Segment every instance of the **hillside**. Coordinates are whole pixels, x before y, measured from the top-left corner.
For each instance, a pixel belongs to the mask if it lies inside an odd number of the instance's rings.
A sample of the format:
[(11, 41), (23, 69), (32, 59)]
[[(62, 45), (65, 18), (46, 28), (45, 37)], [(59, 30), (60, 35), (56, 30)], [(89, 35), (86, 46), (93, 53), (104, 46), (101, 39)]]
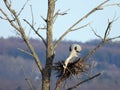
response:
[[(25, 74), (29, 77), (33, 83), (35, 88), (40, 88), (39, 84), (41, 81), (40, 72), (39, 72), (33, 59), (31, 56), (24, 53), (19, 50), (18, 48), (26, 50), (28, 50), (23, 40), (22, 40), (18, 38), (10, 37), (12, 38), (4, 39), (5, 38), (0, 38), (0, 90), (30, 90), (30, 89), (25, 80)], [(81, 88), (83, 90), (119, 90), (120, 86), (120, 42), (109, 42), (109, 43), (100, 48), (95, 54), (91, 56), (89, 60), (92, 61), (94, 61), (98, 63), (94, 70), (92, 71), (96, 72), (103, 71), (106, 72), (101, 76), (85, 84), (81, 85), (80, 89)], [(69, 50), (69, 45), (71, 45), (73, 43), (79, 43), (82, 47), (83, 48), (81, 54), (82, 58), (85, 55), (99, 43), (99, 40), (90, 40), (92, 41), (84, 42), (86, 43), (71, 41), (63, 41), (61, 42), (56, 50), (56, 54), (54, 62), (61, 60), (65, 60), (67, 56), (69, 53), (68, 48)], [(34, 47), (39, 56), (42, 61), (42, 64), (44, 64), (45, 58), (45, 48), (43, 44), (40, 40), (32, 39), (31, 40), (32, 44)]]

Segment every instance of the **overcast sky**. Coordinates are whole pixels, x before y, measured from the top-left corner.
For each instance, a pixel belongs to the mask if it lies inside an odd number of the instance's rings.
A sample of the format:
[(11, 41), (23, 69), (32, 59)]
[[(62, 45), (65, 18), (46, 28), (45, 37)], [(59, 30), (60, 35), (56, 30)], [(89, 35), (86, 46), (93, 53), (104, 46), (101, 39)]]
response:
[[(55, 11), (60, 10), (60, 12), (68, 11), (66, 12), (69, 13), (63, 16), (59, 16), (56, 20), (54, 26), (53, 35), (54, 39), (58, 39), (69, 27), (75, 23), (75, 22), (86, 14), (96, 6), (105, 0), (57, 0), (56, 5)], [(32, 21), (31, 16), (30, 4), (31, 5), (32, 5), (34, 17), (35, 27), (36, 28), (40, 27), (38, 26), (44, 27), (45, 23), (41, 18), (42, 15), (45, 19), (46, 18), (47, 12), (47, 0), (29, 0), (25, 8), (21, 14), (20, 18), (24, 28), (27, 34), (27, 36), (35, 38), (38, 38), (30, 29), (28, 25), (23, 21), (23, 19), (27, 19), (30, 23)], [(103, 35), (108, 23), (108, 19), (112, 20), (114, 17), (116, 18), (120, 17), (120, 7), (119, 7), (113, 6), (115, 7), (107, 7), (103, 10), (100, 10), (91, 15), (77, 26), (78, 27), (84, 25), (88, 23), (91, 23), (91, 25), (99, 35), (103, 36)], [(73, 32), (69, 33), (65, 38), (64, 36), (64, 40), (72, 40), (85, 42), (89, 40), (96, 39), (96, 37), (93, 33), (89, 27), (87, 27), (80, 30)], [(6, 38), (11, 36), (15, 36), (18, 37), (18, 36), (15, 31), (6, 21), (0, 20), (0, 37), (4, 37)], [(112, 37), (120, 35), (120, 18), (115, 22), (114, 22), (112, 27), (111, 30), (110, 37)], [(20, 9), (25, 2), (27, 0), (10, 0), (14, 2), (12, 2), (12, 8), (16, 8), (15, 9), (18, 13), (20, 10)], [(4, 1), (0, 0), (0, 8), (4, 9), (7, 13), (9, 13), (5, 7), (3, 2)], [(43, 35), (44, 38), (46, 34), (45, 31), (46, 30), (39, 30), (40, 34)], [(109, 4), (110, 3), (120, 3), (120, 0), (110, 0)], [(2, 16), (1, 12), (0, 15), (1, 16)]]

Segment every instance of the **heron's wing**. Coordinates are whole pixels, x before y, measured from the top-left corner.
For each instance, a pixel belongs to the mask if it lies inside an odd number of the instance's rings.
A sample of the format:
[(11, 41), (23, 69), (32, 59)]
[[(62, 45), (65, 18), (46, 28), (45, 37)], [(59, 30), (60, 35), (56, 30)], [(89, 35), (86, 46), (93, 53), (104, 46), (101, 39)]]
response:
[(70, 61), (70, 63), (77, 61), (80, 57), (73, 57)]

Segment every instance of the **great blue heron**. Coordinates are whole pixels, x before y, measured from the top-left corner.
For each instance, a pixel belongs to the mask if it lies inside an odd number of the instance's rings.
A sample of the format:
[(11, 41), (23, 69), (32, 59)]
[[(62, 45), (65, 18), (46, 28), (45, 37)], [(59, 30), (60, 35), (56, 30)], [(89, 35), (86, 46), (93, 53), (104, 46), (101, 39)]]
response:
[(70, 50), (70, 54), (66, 60), (65, 61), (63, 66), (64, 70), (64, 73), (66, 69), (68, 64), (74, 57), (78, 57), (78, 52), (79, 54), (82, 49), (80, 45), (78, 44), (72, 44), (69, 49)]

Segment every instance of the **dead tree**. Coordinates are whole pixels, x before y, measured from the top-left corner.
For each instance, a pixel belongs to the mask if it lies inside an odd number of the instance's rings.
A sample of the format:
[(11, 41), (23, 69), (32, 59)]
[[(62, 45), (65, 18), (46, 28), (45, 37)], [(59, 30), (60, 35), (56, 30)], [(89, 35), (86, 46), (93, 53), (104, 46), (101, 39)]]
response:
[[(1, 2), (3, 1), (6, 7), (9, 12), (8, 14), (4, 9), (3, 10), (0, 6), (0, 11), (2, 15), (0, 15), (0, 18), (3, 20), (7, 21), (20, 35), (26, 44), (30, 51), (31, 52), (29, 52), (25, 50), (19, 49), (23, 52), (32, 56), (34, 59), (38, 68), (41, 73), (42, 77), (42, 90), (50, 90), (50, 80), (53, 63), (54, 55), (55, 57), (55, 52), (56, 48), (61, 41), (64, 37), (65, 36), (70, 32), (74, 31), (79, 30), (91, 24), (89, 24), (89, 23), (79, 27), (75, 27), (82, 21), (88, 17), (92, 14), (97, 11), (102, 10), (107, 6), (119, 6), (120, 4), (118, 3), (109, 5), (106, 3), (110, 1), (108, 0), (106, 0), (100, 4), (84, 16), (77, 21), (70, 27), (65, 31), (63, 35), (61, 35), (57, 41), (53, 44), (53, 26), (57, 16), (62, 15), (68, 14), (65, 12), (61, 13), (59, 10), (56, 12), (54, 11), (55, 7), (55, 2), (56, 4), (57, 0), (48, 0), (48, 5), (47, 18), (41, 18), (45, 21), (46, 25), (47, 26), (41, 29), (46, 29), (46, 40), (39, 34), (38, 29), (35, 29), (34, 24), (34, 18), (33, 18), (32, 19), (32, 25), (28, 20), (24, 19), (23, 19), (30, 27), (36, 34), (37, 35), (41, 38), (46, 48), (46, 63), (44, 68), (42, 64), (41, 65), (41, 60), (38, 56), (34, 48), (29, 40), (29, 39), (26, 34), (25, 31), (24, 27), (22, 26), (22, 22), (19, 17), (24, 9), (24, 8), (29, 0), (25, 3), (19, 12), (18, 12), (14, 9), (11, 6), (11, 0), (2, 0)], [(120, 38), (120, 36), (112, 37), (114, 38), (110, 38), (106, 37), (109, 35), (111, 25), (114, 21), (115, 20), (108, 22), (108, 25), (103, 38), (96, 33), (93, 29), (91, 26), (91, 28), (94, 34), (101, 39), (101, 43), (95, 48), (91, 51), (84, 57), (80, 59), (79, 59), (75, 62), (68, 65), (68, 67), (74, 74), (78, 74), (85, 71), (86, 69), (86, 64), (84, 64), (85, 60), (89, 58), (89, 56), (90, 56), (95, 53), (95, 51), (105, 44), (107, 42), (114, 39), (119, 38)], [(63, 69), (64, 68), (60, 65), (62, 64), (57, 63), (55, 67), (54, 66), (55, 70), (56, 70), (60, 71), (61, 76), (57, 82), (56, 83), (56, 90), (59, 90), (64, 80), (65, 81), (71, 74), (67, 69), (66, 72), (63, 76), (61, 73), (61, 72)], [(67, 89), (70, 90), (74, 88), (75, 88), (81, 84), (96, 77), (100, 75), (102, 73), (98, 73), (100, 74), (97, 74), (84, 81), (80, 82), (77, 84)], [(32, 10), (32, 8), (31, 7), (31, 12), (33, 13)], [(62, 68), (58, 70), (58, 67)], [(32, 13), (32, 18), (33, 16), (33, 14)], [(30, 85), (30, 82), (29, 83)]]

